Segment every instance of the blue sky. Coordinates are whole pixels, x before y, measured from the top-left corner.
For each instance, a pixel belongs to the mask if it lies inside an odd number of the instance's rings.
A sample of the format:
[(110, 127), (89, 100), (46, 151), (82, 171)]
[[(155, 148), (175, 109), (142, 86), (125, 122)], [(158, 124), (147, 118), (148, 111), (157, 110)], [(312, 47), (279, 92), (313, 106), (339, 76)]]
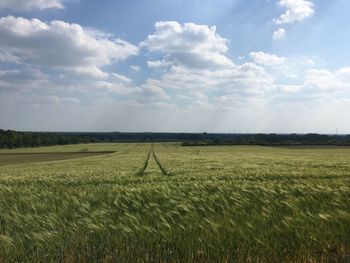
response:
[(337, 127), (340, 133), (350, 133), (350, 124), (346, 121), (350, 111), (350, 51), (349, 16), (350, 2), (346, 0), (229, 0), (206, 1), (192, 0), (109, 1), (59, 0), (0, 0), (0, 129), (67, 131), (115, 131), (240, 132), (305, 132), (334, 133)]

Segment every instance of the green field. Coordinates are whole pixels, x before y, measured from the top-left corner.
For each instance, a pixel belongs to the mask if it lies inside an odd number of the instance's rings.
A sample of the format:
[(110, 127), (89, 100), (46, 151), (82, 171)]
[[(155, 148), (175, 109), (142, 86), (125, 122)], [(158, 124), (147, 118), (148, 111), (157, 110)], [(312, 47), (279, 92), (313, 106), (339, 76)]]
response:
[(105, 153), (98, 152), (94, 153), (0, 153), (0, 166), (3, 165), (13, 164), (28, 163), (36, 162), (51, 161), (62, 160), (78, 158), (96, 156), (94, 155), (107, 154)]
[(285, 148), (261, 147), (257, 146), (183, 147), (176, 143), (137, 144), (126, 143), (122, 144), (92, 144), (59, 146), (29, 149), (1, 150), (0, 155), (32, 156), (41, 154), (45, 157), (59, 153), (66, 160), (38, 159), (24, 163), (0, 160), (0, 262), (350, 262), (350, 148), (340, 147)]

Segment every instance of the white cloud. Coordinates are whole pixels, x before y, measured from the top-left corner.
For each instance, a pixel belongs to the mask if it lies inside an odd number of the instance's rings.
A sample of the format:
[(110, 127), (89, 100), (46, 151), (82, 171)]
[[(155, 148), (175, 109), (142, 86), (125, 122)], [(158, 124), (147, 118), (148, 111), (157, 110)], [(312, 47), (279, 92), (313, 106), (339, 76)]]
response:
[(304, 87), (304, 85), (280, 85), (279, 84), (278, 89), (284, 92), (290, 93), (294, 93), (299, 91), (303, 89)]
[(52, 8), (56, 8), (60, 9), (64, 8), (64, 6), (61, 0), (0, 0), (0, 9), (11, 9), (17, 11), (30, 11), (35, 9), (42, 10)]
[[(250, 99), (256, 96), (262, 96), (265, 92), (269, 92), (273, 86), (273, 78), (264, 69), (264, 68), (253, 63), (246, 63), (242, 65), (237, 65), (225, 56), (227, 49), (227, 40), (217, 35), (215, 27), (209, 27), (205, 25), (197, 25), (192, 23), (184, 24), (169, 21), (167, 22), (157, 22), (155, 33), (148, 36), (147, 40), (141, 43), (140, 46), (147, 47), (149, 51), (164, 55), (163, 59), (149, 60), (147, 63), (148, 67), (157, 70), (161, 70), (163, 73), (159, 79), (148, 79), (147, 84), (153, 87), (157, 87), (163, 91), (172, 90), (171, 94), (175, 97), (181, 99), (190, 106), (194, 104), (209, 107), (211, 105), (212, 92), (233, 98), (238, 98), (242, 101)], [(255, 53), (252, 56), (264, 55), (266, 57), (256, 59), (263, 64), (275, 65), (285, 60), (274, 55)], [(222, 100), (217, 99), (214, 103), (218, 103)]]
[(285, 13), (283, 14), (277, 19), (275, 21), (276, 24), (289, 24), (301, 21), (311, 16), (315, 13), (314, 6), (314, 5), (311, 1), (307, 0), (279, 0), (278, 3), (281, 7), (283, 7), (287, 9)]
[(126, 85), (129, 83), (112, 82), (102, 81), (98, 81), (95, 85), (101, 90), (109, 92), (118, 93), (122, 95), (127, 96), (125, 98), (128, 102), (136, 105), (141, 103), (147, 104), (156, 102), (160, 102), (168, 99), (169, 97), (160, 86), (155, 84), (157, 82), (150, 80), (145, 81), (146, 82), (139, 86), (134, 86)]
[(0, 100), (5, 98), (7, 103), (18, 105), (20, 107), (27, 107), (27, 110), (35, 108), (40, 109), (43, 107), (47, 106), (55, 108), (55, 107), (62, 106), (64, 107), (69, 106), (78, 106), (80, 103), (80, 99), (72, 97), (68, 97), (52, 95), (27, 94), (24, 97), (24, 94), (20, 93), (15, 93), (11, 94), (11, 99), (4, 97), (0, 94)]
[(283, 28), (278, 28), (277, 30), (273, 32), (273, 39), (276, 40), (280, 40), (284, 38), (285, 36), (286, 30)]
[(205, 94), (203, 92), (195, 91), (191, 93), (192, 99), (192, 103), (194, 103), (200, 105), (208, 105), (209, 103), (209, 97)]
[(114, 92), (122, 94), (129, 94), (130, 92), (130, 88), (126, 86), (122, 83), (109, 82), (105, 81), (99, 81), (93, 84), (93, 86), (95, 86), (99, 89), (104, 90), (110, 92)]
[(147, 82), (141, 85), (141, 86), (134, 89), (133, 94), (133, 99), (136, 99), (139, 103), (140, 101), (143, 103), (158, 102), (169, 99), (169, 97), (160, 86), (155, 85), (154, 86), (152, 82), (146, 81)]
[(345, 67), (347, 68), (342, 68), (331, 71), (323, 69), (311, 69), (307, 71), (307, 77), (306, 75), (305, 85), (307, 86), (324, 90), (350, 89), (350, 67)]
[(25, 67), (20, 69), (0, 70), (0, 92), (5, 90), (8, 92), (12, 92), (16, 91), (21, 90), (25, 92), (31, 92), (33, 89), (37, 89), (43, 86), (47, 86), (49, 82), (48, 76), (39, 70), (29, 67)]
[(140, 69), (141, 69), (139, 65), (131, 65), (130, 68), (135, 71), (140, 71)]
[(261, 64), (259, 65), (272, 66), (280, 65), (284, 63), (285, 63), (286, 59), (285, 57), (280, 57), (276, 55), (262, 52), (261, 51), (259, 52), (252, 52), (250, 53), (250, 57), (253, 59), (254, 63)]
[[(112, 35), (60, 21), (48, 23), (35, 19), (30, 20), (22, 18), (7, 17), (0, 19), (0, 60), (2, 64), (0, 70), (0, 120), (7, 128), (12, 123), (27, 130), (28, 127), (58, 129), (85, 128), (96, 129), (97, 122), (102, 129), (136, 129), (142, 131), (156, 127), (179, 131), (195, 129), (204, 130), (226, 131), (227, 127), (235, 128), (239, 126), (262, 131), (267, 127), (276, 133), (277, 123), (297, 117), (304, 116), (303, 112), (311, 109), (320, 112), (320, 118), (332, 107), (338, 107), (342, 104), (344, 114), (349, 111), (346, 105), (350, 100), (350, 67), (332, 70), (316, 69), (317, 58), (299, 57), (284, 57), (262, 52), (253, 52), (249, 54), (252, 62), (239, 65), (234, 63), (226, 57), (227, 41), (218, 36), (214, 29), (204, 25), (182, 24), (175, 22), (161, 22), (153, 33), (140, 45), (151, 51), (146, 57), (148, 67), (155, 70), (150, 73), (153, 77), (136, 86), (128, 77), (118, 73), (111, 72), (111, 67), (104, 67), (138, 53), (138, 48), (124, 41), (114, 39)], [(93, 76), (110, 76), (104, 80), (70, 74), (73, 72)], [(131, 65), (130, 70), (140, 71), (140, 65)], [(283, 108), (288, 114), (276, 119)], [(303, 127), (304, 122), (295, 122), (295, 127)], [(36, 110), (29, 114), (28, 105)], [(8, 113), (14, 109), (14, 114), (10, 118)], [(314, 120), (315, 114), (304, 123)], [(70, 125), (66, 124), (67, 117), (71, 119)], [(242, 61), (250, 60), (246, 55)], [(66, 108), (75, 108), (71, 112)], [(301, 110), (295, 113), (296, 108)]]
[(129, 57), (138, 53), (137, 47), (123, 40), (111, 38), (95, 30), (88, 30), (77, 24), (71, 24), (61, 21), (54, 21), (46, 23), (36, 19), (29, 20), (24, 18), (9, 16), (0, 19), (0, 49), (8, 54), (21, 58), (24, 63), (34, 66), (39, 66), (47, 67), (83, 74), (88, 74), (97, 77), (107, 77), (106, 73), (102, 71), (101, 67)]
[(145, 47), (152, 52), (158, 52), (166, 54), (166, 59), (176, 65), (182, 65), (191, 68), (207, 68), (234, 65), (225, 55), (225, 53), (228, 49), (227, 44), (227, 40), (219, 36), (216, 32), (216, 26), (210, 27), (206, 25), (199, 25), (192, 23), (181, 24), (175, 21), (164, 21), (155, 23), (156, 31), (148, 37), (145, 41), (140, 44), (141, 47)]
[(317, 101), (326, 100), (336, 100), (343, 99), (349, 96), (350, 86), (350, 67), (346, 67), (333, 70), (334, 71), (323, 69), (310, 69), (306, 70), (305, 75), (305, 79), (298, 84), (284, 84), (276, 85), (277, 90), (288, 93), (298, 93), (298, 99), (305, 97), (309, 100), (312, 99)]
[(243, 96), (239, 94), (228, 94), (226, 95), (220, 95), (213, 98), (213, 102), (214, 104), (216, 109), (222, 109), (231, 110), (233, 109), (241, 111), (241, 113), (247, 111), (259, 111), (259, 113), (266, 104), (266, 97), (260, 96), (253, 96), (249, 97)]
[(44, 96), (38, 95), (32, 95), (31, 97), (30, 95), (30, 100), (27, 99), (27, 103), (31, 105), (32, 106), (42, 107), (44, 105), (52, 105), (50, 106), (57, 105), (79, 105), (81, 99), (69, 97), (62, 97), (50, 95), (42, 95)]
[[(248, 63), (224, 69), (209, 70), (197, 69), (191, 69), (181, 66), (174, 66), (158, 79), (148, 79), (147, 83), (153, 87), (157, 87), (163, 90), (171, 90), (171, 94), (181, 99), (187, 98), (185, 102), (189, 108), (195, 104), (209, 107), (213, 106), (211, 99), (214, 96), (211, 94), (219, 94), (223, 96), (229, 96), (239, 98), (240, 104), (255, 97), (260, 97), (267, 93), (273, 85), (273, 80), (271, 76), (267, 74), (263, 68), (252, 63)], [(220, 103), (219, 99), (213, 103)], [(220, 105), (215, 106), (220, 107)]]
[(112, 73), (112, 77), (113, 76), (120, 81), (126, 83), (131, 83), (132, 81), (132, 80), (123, 75), (115, 73)]
[(0, 62), (7, 62), (14, 63), (18, 63), (22, 60), (19, 57), (15, 56), (12, 54), (8, 52), (0, 50)]
[(165, 59), (161, 60), (157, 60), (147, 61), (147, 66), (152, 69), (160, 69), (165, 68), (171, 65), (172, 63), (170, 61), (166, 61)]

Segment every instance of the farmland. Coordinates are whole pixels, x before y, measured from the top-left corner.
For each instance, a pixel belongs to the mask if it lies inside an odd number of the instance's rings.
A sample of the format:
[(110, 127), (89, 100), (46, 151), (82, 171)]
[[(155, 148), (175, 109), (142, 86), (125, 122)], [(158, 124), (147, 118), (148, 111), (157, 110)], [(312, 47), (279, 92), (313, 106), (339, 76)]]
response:
[(89, 144), (1, 150), (0, 155), (9, 156), (45, 156), (59, 154), (62, 160), (46, 158), (23, 163), (0, 160), (0, 262), (179, 262), (350, 262), (350, 147), (302, 147), (222, 146), (198, 146), (184, 147), (177, 143), (122, 143), (117, 144)]

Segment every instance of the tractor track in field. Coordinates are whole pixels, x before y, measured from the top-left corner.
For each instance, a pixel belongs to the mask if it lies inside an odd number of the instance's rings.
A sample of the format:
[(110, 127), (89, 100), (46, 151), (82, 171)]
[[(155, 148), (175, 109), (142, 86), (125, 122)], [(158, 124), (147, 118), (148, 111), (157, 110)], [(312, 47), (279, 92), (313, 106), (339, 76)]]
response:
[(154, 148), (153, 149), (152, 153), (155, 160), (157, 164), (163, 175), (167, 176), (171, 176), (172, 174), (165, 169), (164, 166), (163, 166), (155, 153)]
[(140, 170), (135, 174), (139, 176), (144, 176), (145, 170), (147, 169), (148, 165), (149, 162), (154, 148), (154, 146), (152, 143), (150, 150), (147, 155), (147, 157), (144, 162), (144, 164)]
[(126, 148), (128, 149), (126, 149), (122, 152), (120, 153), (123, 154), (128, 154), (129, 153), (135, 149), (141, 144), (138, 143), (133, 145), (132, 144), (129, 148), (128, 145)]
[(158, 158), (155, 152), (155, 147), (153, 143), (152, 143), (149, 151), (142, 167), (136, 174), (136, 175), (140, 176), (144, 176), (145, 174), (145, 172), (152, 157), (153, 157), (158, 167), (164, 176), (172, 176), (173, 174), (167, 171), (162, 164)]
[(199, 155), (200, 151), (201, 150), (197, 150), (193, 152), (189, 155)]

